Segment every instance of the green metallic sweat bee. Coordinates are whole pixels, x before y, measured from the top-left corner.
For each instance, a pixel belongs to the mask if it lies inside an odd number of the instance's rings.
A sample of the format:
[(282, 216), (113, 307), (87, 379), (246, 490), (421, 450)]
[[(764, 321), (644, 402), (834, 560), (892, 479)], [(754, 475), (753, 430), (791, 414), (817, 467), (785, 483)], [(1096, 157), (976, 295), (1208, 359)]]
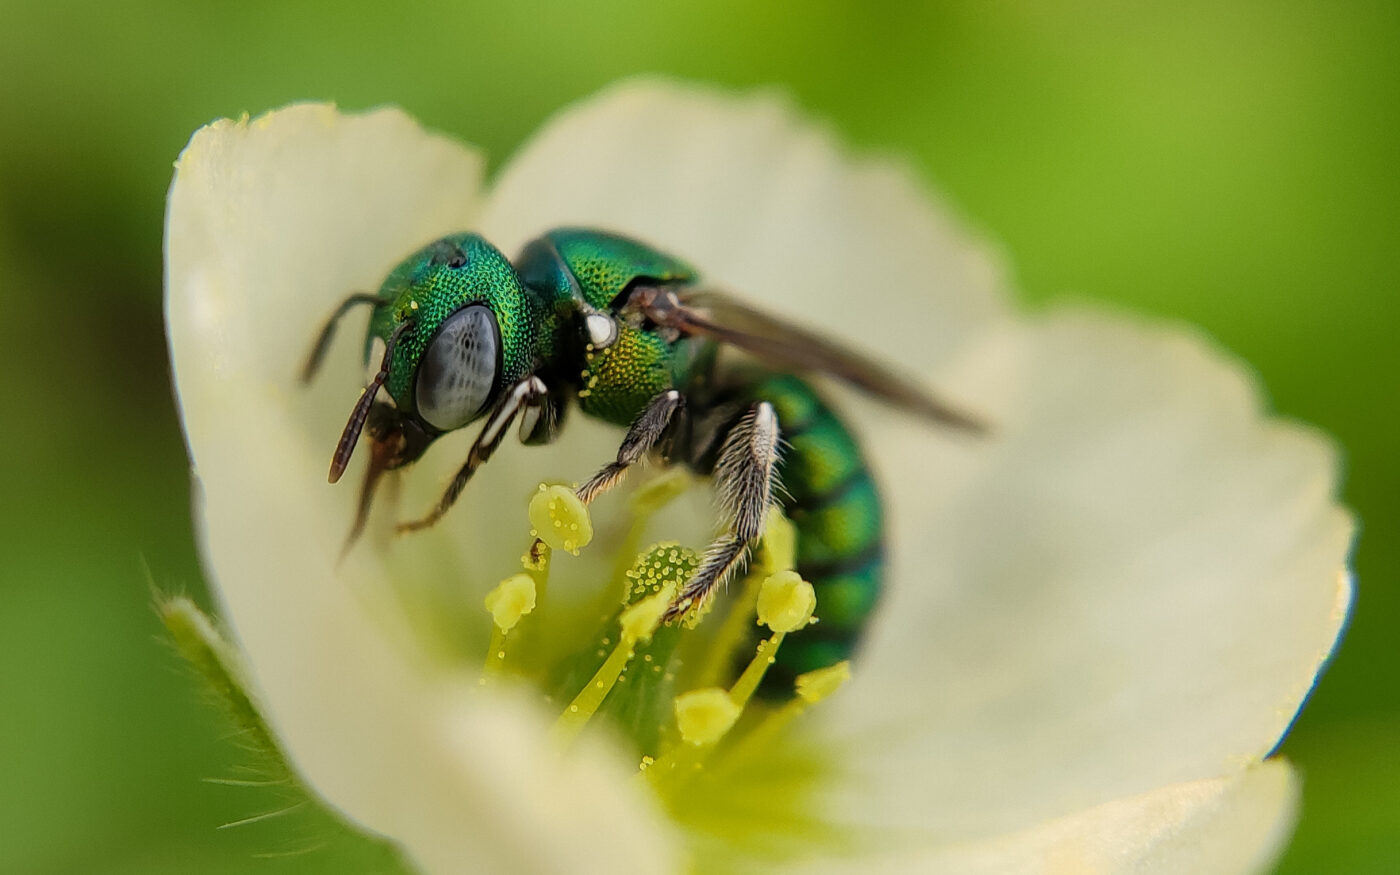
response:
[(666, 614), (673, 621), (731, 579), (763, 532), (769, 504), (778, 502), (796, 529), (796, 570), (815, 587), (822, 622), (791, 635), (765, 679), (765, 689), (790, 689), (794, 676), (848, 658), (880, 594), (884, 554), (881, 499), (855, 437), (800, 374), (825, 373), (938, 424), (979, 432), (981, 425), (871, 360), (704, 287), (689, 264), (640, 242), (596, 229), (562, 228), (529, 243), (513, 263), (477, 233), (446, 236), (411, 255), (391, 272), (377, 295), (353, 294), (331, 315), (311, 353), (304, 376), (313, 376), (340, 317), (359, 304), (372, 306), (367, 342), (384, 344), (379, 370), (358, 398), (333, 455), (329, 480), (341, 478), (362, 431), (370, 435), (371, 457), (351, 540), (362, 530), (378, 478), (420, 458), (437, 437), (485, 419), (468, 457), (432, 511), (402, 530), (429, 527), (446, 513), (478, 467), (488, 460), (516, 418), (524, 444), (546, 444), (557, 437), (571, 401), (585, 414), (626, 428), (617, 456), (576, 490), (585, 505), (618, 484), (632, 465), (651, 453), (714, 479), (723, 528)]

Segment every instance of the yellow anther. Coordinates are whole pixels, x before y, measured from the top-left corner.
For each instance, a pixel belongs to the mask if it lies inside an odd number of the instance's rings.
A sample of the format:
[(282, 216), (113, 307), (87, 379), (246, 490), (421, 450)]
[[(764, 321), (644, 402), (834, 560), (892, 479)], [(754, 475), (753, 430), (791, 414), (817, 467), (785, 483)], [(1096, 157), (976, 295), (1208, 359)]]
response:
[(503, 632), (509, 632), (523, 616), (528, 614), (536, 607), (536, 589), (534, 580), (529, 574), (519, 573), (504, 580), (488, 593), (485, 599), (485, 607), (492, 615), (495, 626)]
[(812, 616), (816, 601), (812, 586), (793, 571), (787, 570), (770, 575), (762, 584), (757, 601), (757, 614), (759, 623), (766, 625), (775, 632), (784, 633), (793, 631), (806, 625)]
[(576, 555), (580, 549), (590, 542), (593, 534), (591, 522), (587, 509), (571, 489), (563, 486), (541, 484), (540, 488), (531, 499), (528, 514), (532, 526), (541, 540), (554, 549), (561, 549)]
[(675, 590), (673, 585), (668, 584), (658, 592), (636, 602), (623, 611), (620, 618), (621, 631), (624, 641), (633, 642), (648, 642), (657, 628)]
[(735, 704), (725, 690), (718, 688), (707, 688), (688, 692), (676, 697), (674, 705), (678, 728), (684, 741), (696, 747), (715, 743), (731, 728), (741, 712), (741, 707)]
[(816, 704), (834, 693), (850, 679), (851, 675), (849, 660), (844, 660), (830, 666), (805, 673), (797, 677), (795, 682), (797, 695), (808, 704)]
[(795, 564), (796, 532), (795, 527), (777, 507), (769, 508), (755, 571), (768, 575), (792, 569)]

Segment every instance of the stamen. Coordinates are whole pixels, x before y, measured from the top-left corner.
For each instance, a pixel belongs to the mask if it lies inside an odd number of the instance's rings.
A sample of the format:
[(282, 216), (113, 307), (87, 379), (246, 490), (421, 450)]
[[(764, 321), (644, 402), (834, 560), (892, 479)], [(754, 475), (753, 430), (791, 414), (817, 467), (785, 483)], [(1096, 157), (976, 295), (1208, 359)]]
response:
[(791, 722), (811, 707), (834, 693), (851, 678), (850, 661), (846, 660), (824, 668), (811, 671), (798, 676), (795, 681), (797, 696), (766, 716), (746, 733), (743, 738), (728, 754), (732, 760), (739, 761), (770, 744)]
[(757, 606), (758, 622), (778, 633), (787, 633), (806, 625), (811, 618), (815, 605), (815, 596), (813, 587), (794, 571), (786, 570), (769, 576), (764, 581), (758, 597)]
[(519, 621), (522, 617), (530, 613), (536, 605), (536, 595), (535, 582), (529, 574), (520, 573), (505, 579), (487, 595), (484, 601), (485, 607), (492, 615), (495, 626), (502, 632), (509, 632)]
[(520, 573), (504, 580), (487, 595), (484, 601), (486, 609), (493, 615), (493, 628), (489, 648), (480, 683), (486, 683), (489, 677), (499, 674), (504, 666), (506, 655), (506, 640), (509, 633), (517, 624), (522, 617), (533, 611), (536, 605), (536, 582), (530, 574)]
[(833, 665), (805, 673), (796, 678), (795, 684), (798, 697), (808, 705), (816, 704), (833, 694), (851, 678), (850, 661), (844, 660)]
[(634, 604), (623, 611), (620, 618), (620, 640), (603, 664), (560, 716), (555, 725), (555, 737), (565, 743), (573, 739), (589, 721), (611, 691), (634, 654), (636, 643), (650, 641), (675, 590), (674, 585), (667, 585), (661, 591)]
[(742, 710), (724, 689), (713, 687), (688, 692), (677, 697), (674, 704), (677, 723), (683, 741), (696, 747), (714, 744), (728, 732), (735, 722)]
[(747, 703), (771, 664), (786, 634), (802, 627), (813, 621), (812, 613), (815, 607), (815, 596), (812, 585), (791, 570), (778, 572), (765, 579), (760, 590), (757, 603), (758, 622), (773, 630), (774, 634), (759, 644), (756, 655), (736, 682), (730, 693), (735, 702), (741, 706)]
[(667, 583), (660, 591), (633, 604), (623, 611), (620, 622), (624, 641), (637, 642), (649, 642), (675, 592), (675, 584)]
[(593, 535), (591, 522), (586, 507), (570, 488), (562, 486), (541, 484), (539, 490), (531, 499), (529, 506), (529, 518), (538, 538), (553, 549), (561, 549), (575, 555), (591, 541)]
[[(657, 673), (663, 672), (674, 648), (679, 629), (671, 628), (653, 644), (662, 616), (677, 590), (693, 571), (698, 561), (694, 552), (673, 543), (662, 543), (637, 556), (624, 578), (628, 581), (627, 604), (617, 617), (619, 640), (602, 664), (557, 720), (555, 727), (555, 737), (565, 744), (576, 736), (599, 709), (617, 684), (625, 680), (622, 674), (641, 646)], [(625, 716), (652, 699), (664, 678), (644, 674), (622, 703), (610, 708), (624, 723), (629, 722)]]
[(768, 510), (765, 529), (756, 560), (745, 577), (742, 590), (731, 602), (728, 613), (709, 646), (701, 670), (697, 675), (699, 686), (713, 686), (719, 684), (731, 667), (736, 653), (748, 637), (756, 607), (758, 593), (765, 578), (780, 571), (791, 570), (795, 560), (796, 529), (776, 505)]
[[(715, 688), (695, 690), (676, 697), (675, 704), (677, 722), (684, 744), (648, 765), (647, 772), (661, 793), (674, 793), (679, 783), (701, 770), (708, 752), (732, 727), (752, 697), (787, 634), (814, 621), (815, 596), (812, 586), (790, 569), (764, 578), (757, 597), (758, 621), (772, 629), (774, 634), (760, 643), (754, 657), (728, 692)], [(789, 707), (785, 721), (801, 711)], [(819, 681), (812, 689), (816, 691), (822, 687)]]
[(616, 645), (603, 664), (560, 716), (554, 725), (554, 736), (563, 745), (573, 740), (589, 721), (612, 689), (634, 652), (635, 639), (629, 640), (625, 637)]

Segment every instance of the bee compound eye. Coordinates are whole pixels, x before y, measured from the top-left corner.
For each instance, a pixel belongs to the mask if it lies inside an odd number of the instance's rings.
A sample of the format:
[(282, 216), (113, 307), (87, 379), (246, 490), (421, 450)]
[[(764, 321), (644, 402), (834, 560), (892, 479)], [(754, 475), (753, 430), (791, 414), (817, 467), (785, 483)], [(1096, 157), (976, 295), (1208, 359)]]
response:
[(419, 363), (415, 392), (415, 400), (419, 415), (434, 428), (444, 431), (460, 428), (479, 416), (493, 396), (499, 370), (500, 346), (499, 330), (494, 314), (485, 305), (475, 304), (460, 309), (444, 320), (428, 344)]

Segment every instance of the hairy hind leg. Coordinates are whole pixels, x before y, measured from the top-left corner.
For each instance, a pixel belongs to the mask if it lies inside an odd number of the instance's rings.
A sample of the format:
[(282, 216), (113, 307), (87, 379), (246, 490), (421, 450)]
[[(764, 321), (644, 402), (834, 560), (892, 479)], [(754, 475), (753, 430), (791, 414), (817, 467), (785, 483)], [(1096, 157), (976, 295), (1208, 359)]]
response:
[(730, 430), (724, 439), (713, 473), (719, 503), (726, 529), (708, 548), (699, 567), (668, 608), (663, 619), (672, 621), (701, 605), (745, 563), (750, 549), (762, 535), (775, 484), (775, 467), (779, 458), (779, 434), (777, 418), (769, 402), (756, 402)]

